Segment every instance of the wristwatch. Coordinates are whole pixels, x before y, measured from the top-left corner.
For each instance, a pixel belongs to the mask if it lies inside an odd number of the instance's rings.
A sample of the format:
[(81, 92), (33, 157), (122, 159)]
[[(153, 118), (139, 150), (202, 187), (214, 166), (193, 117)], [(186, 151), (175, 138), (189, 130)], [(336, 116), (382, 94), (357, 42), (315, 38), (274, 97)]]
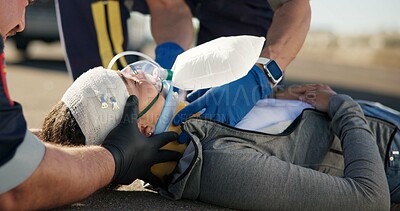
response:
[(274, 88), (282, 79), (284, 75), (284, 73), (283, 72), (275, 61), (267, 58), (262, 57), (258, 57), (260, 58), (256, 62), (263, 65), (263, 70), (272, 84)]

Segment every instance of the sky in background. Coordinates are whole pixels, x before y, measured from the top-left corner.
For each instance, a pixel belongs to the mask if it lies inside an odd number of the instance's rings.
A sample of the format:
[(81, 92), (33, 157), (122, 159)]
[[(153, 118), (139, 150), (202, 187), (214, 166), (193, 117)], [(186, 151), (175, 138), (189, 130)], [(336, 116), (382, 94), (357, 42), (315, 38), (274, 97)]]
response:
[(310, 2), (312, 10), (311, 31), (320, 30), (329, 30), (338, 34), (352, 34), (375, 33), (382, 31), (400, 31), (400, 0), (311, 0)]

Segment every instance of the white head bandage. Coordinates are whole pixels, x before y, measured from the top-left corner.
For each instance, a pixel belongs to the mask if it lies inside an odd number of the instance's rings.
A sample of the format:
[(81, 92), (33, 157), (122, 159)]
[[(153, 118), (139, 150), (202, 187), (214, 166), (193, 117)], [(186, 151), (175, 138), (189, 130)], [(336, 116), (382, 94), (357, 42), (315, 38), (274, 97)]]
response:
[(69, 88), (63, 96), (62, 100), (70, 110), (76, 120), (84, 135), (87, 145), (98, 145), (102, 143), (110, 131), (120, 122), (129, 93), (123, 81), (116, 71), (105, 69), (102, 67), (96, 67), (82, 74)]

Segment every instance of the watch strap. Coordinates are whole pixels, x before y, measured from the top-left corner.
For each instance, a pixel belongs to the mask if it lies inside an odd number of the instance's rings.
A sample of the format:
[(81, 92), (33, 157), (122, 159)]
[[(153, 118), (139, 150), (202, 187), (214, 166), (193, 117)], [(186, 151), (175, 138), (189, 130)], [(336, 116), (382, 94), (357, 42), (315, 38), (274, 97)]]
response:
[(270, 60), (270, 59), (263, 57), (259, 57), (259, 58), (256, 63), (265, 64), (269, 62)]
[(271, 82), (272, 86), (273, 87), (274, 87), (278, 84), (280, 80), (277, 82), (271, 77), (273, 77), (269, 70), (266, 67), (267, 63), (268, 63), (272, 60), (264, 57), (259, 57), (259, 60), (258, 58), (257, 63), (262, 64), (263, 66), (262, 70), (265, 74), (270, 82)]

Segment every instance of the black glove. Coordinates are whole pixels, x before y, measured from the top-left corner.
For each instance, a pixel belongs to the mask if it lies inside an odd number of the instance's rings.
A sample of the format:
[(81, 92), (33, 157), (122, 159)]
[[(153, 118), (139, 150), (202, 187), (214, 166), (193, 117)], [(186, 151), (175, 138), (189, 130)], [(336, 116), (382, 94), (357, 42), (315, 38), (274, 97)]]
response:
[(152, 174), (150, 170), (151, 166), (154, 164), (170, 161), (178, 161), (182, 155), (178, 152), (166, 150), (160, 150), (161, 147), (172, 141), (177, 140), (178, 136), (176, 132), (167, 132), (153, 136), (148, 138), (143, 135), (140, 131), (137, 124), (138, 110), (138, 98), (135, 96), (130, 96), (127, 101), (121, 121), (108, 135), (103, 143), (103, 147), (110, 151), (114, 158), (115, 162), (115, 174), (112, 180), (112, 183), (126, 185), (131, 183), (136, 179), (140, 179), (158, 186), (161, 186), (161, 180)]

